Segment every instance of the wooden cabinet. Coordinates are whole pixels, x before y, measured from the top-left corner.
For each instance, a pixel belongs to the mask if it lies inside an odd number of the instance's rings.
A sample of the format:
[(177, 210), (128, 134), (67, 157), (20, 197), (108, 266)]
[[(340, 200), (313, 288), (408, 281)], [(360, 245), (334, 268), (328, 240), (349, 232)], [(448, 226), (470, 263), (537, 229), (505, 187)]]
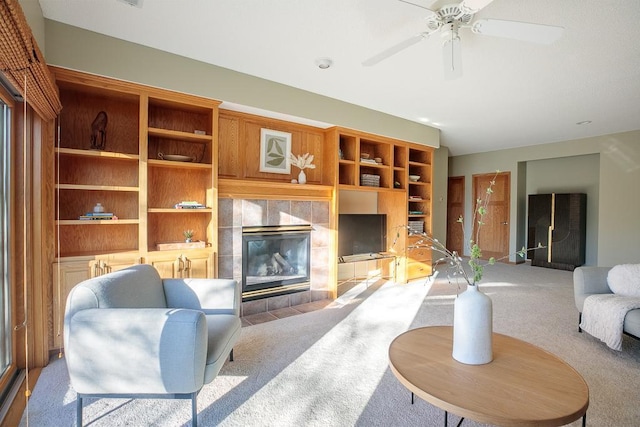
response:
[(176, 252), (172, 251), (167, 253), (158, 252), (150, 255), (145, 261), (157, 269), (162, 277), (167, 278), (203, 278), (212, 277), (214, 269), (214, 265), (213, 254), (208, 251), (191, 250), (187, 254), (183, 252)]
[(73, 286), (91, 277), (91, 269), (87, 261), (77, 261), (75, 262), (57, 262), (53, 263), (53, 290), (52, 294), (53, 316), (53, 326), (52, 324), (53, 339), (50, 349), (57, 349), (63, 347), (63, 332), (64, 312), (66, 303), (66, 299)]
[(533, 266), (538, 266), (572, 271), (585, 263), (586, 241), (586, 194), (582, 193), (560, 194), (547, 194), (529, 195), (528, 202), (528, 247), (532, 248), (541, 245), (547, 248), (527, 252)]

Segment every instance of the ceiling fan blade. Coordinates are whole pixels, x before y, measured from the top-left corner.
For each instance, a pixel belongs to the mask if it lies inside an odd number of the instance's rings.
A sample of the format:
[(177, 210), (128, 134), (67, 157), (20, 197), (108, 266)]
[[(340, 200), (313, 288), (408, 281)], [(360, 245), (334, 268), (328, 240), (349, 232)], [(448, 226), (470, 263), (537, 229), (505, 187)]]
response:
[(474, 22), (472, 26), (472, 32), (483, 35), (508, 38), (523, 41), (549, 45), (556, 41), (562, 36), (564, 29), (563, 27), (512, 21), (489, 19), (482, 19)]
[(458, 6), (461, 12), (468, 14), (474, 14), (481, 10), (494, 0), (463, 0)]
[(423, 0), (398, 0), (401, 2), (413, 5), (427, 10), (435, 14), (435, 13), (436, 12), (429, 7), (424, 3), (433, 3), (433, 1)]
[(393, 46), (385, 50), (362, 62), (362, 66), (372, 66), (382, 61), (419, 42), (428, 37), (428, 33), (424, 32), (425, 33), (420, 33)]

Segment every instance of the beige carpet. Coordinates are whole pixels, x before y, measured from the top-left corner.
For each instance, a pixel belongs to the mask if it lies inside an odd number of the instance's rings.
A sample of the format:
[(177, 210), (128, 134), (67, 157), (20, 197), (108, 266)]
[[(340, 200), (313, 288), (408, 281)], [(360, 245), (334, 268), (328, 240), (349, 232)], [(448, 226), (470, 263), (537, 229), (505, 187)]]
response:
[[(398, 382), (388, 368), (387, 347), (395, 337), (410, 328), (429, 325), (451, 325), (453, 316), (453, 302), (457, 289), (441, 275), (431, 287), (420, 282), (403, 285), (380, 282), (366, 289), (362, 286), (355, 287), (324, 309), (243, 328), (241, 339), (235, 349), (235, 361), (224, 366), (218, 378), (203, 388), (198, 400), (199, 426), (442, 426), (444, 418), (442, 411), (421, 400), (411, 406), (409, 392)], [(524, 265), (501, 265), (488, 267), (481, 287), (493, 300), (495, 331), (529, 341), (562, 357), (582, 374), (591, 389), (587, 426), (639, 426), (640, 414), (640, 341), (624, 337), (623, 352), (615, 352), (591, 336), (577, 333), (577, 312), (573, 303), (572, 273)], [(190, 421), (190, 404), (186, 401), (107, 399), (89, 400), (85, 408), (84, 424), (91, 426), (188, 426)], [(42, 373), (28, 406), (29, 426), (73, 426), (75, 414), (75, 394), (69, 385), (64, 359), (53, 361)], [(463, 425), (474, 427), (482, 425), (466, 419)], [(449, 423), (455, 425), (459, 417), (450, 416)], [(20, 425), (27, 426), (27, 411)]]

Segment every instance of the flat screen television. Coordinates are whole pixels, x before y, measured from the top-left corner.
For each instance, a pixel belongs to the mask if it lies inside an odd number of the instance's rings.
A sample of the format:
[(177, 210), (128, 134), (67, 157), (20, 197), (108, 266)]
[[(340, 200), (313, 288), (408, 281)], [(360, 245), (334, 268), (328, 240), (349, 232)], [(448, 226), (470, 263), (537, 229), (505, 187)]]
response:
[(352, 255), (375, 254), (386, 251), (386, 214), (339, 214), (338, 221), (338, 256), (340, 257)]

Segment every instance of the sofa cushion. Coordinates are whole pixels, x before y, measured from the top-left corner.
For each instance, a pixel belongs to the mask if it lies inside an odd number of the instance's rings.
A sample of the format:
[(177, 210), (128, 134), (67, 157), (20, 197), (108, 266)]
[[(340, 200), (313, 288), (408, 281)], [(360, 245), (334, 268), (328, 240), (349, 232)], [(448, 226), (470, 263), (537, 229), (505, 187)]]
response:
[(612, 292), (621, 296), (640, 297), (640, 264), (621, 264), (613, 267), (608, 273), (607, 280), (608, 285)]

